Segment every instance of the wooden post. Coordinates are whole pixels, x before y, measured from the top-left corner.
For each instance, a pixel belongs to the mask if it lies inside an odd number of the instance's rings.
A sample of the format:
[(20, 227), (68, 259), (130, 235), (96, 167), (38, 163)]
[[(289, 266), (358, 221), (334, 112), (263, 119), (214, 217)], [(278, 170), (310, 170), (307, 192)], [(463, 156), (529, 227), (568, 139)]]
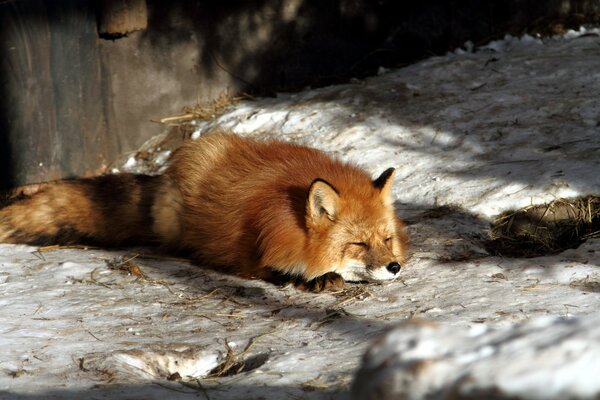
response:
[(100, 37), (110, 39), (114, 39), (122, 37), (132, 32), (146, 29), (148, 22), (147, 9), (146, 0), (102, 0), (99, 7), (98, 30)]

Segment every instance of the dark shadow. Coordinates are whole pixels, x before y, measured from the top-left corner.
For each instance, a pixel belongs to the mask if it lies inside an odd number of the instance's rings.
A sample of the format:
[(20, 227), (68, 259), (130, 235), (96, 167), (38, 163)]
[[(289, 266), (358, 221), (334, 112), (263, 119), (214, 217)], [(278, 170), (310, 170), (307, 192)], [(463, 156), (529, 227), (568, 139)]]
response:
[(106, 130), (102, 101), (101, 89), (104, 83), (99, 61), (93, 2), (68, 0), (52, 3), (36, 0), (0, 1), (0, 187), (6, 187), (82, 175), (98, 168), (105, 162), (107, 154), (115, 152), (115, 147)]
[[(13, 159), (11, 137), (11, 121), (16, 117), (16, 113), (14, 101), (9, 91), (11, 75), (9, 71), (13, 67), (7, 64), (7, 58), (2, 56), (0, 59), (0, 191), (14, 186), (16, 183), (14, 174), (15, 160)], [(9, 35), (8, 29), (11, 25), (11, 19), (14, 18), (11, 12), (7, 11), (8, 7), (6, 4), (0, 4), (0, 54), (6, 54), (10, 49), (6, 42)]]
[[(485, 248), (490, 236), (489, 227), (489, 221), (457, 205), (448, 205), (427, 209), (421, 209), (405, 204), (401, 204), (396, 207), (402, 214), (402, 208), (411, 209), (413, 215), (406, 220), (410, 236), (411, 243), (418, 248), (421, 257), (432, 258), (440, 262), (457, 262), (471, 260), (489, 256)], [(418, 210), (415, 214), (414, 210)]]
[(549, 25), (560, 23), (564, 29), (599, 20), (594, 7), (581, 0), (572, 2), (568, 8), (561, 2), (484, 1), (470, 0), (461, 2), (431, 1), (421, 3), (390, 1), (350, 1), (340, 0), (325, 2), (307, 0), (293, 1), (254, 0), (223, 3), (170, 1), (149, 2), (150, 28), (143, 36), (157, 46), (167, 42), (187, 41), (191, 34), (203, 39), (199, 67), (210, 74), (220, 70), (225, 71), (238, 80), (246, 91), (262, 94), (346, 82), (352, 78), (375, 75), (379, 67), (397, 67), (431, 55), (442, 54), (463, 44), (468, 40), (481, 44), (509, 33), (519, 35), (532, 28), (541, 29), (543, 20)]
[[(503, 2), (489, 2), (469, 1), (458, 4), (439, 1), (416, 3), (389, 1), (374, 2), (368, 1), (352, 2), (341, 0), (331, 2), (255, 0), (223, 3), (199, 2), (150, 2), (150, 28), (143, 36), (157, 47), (166, 41), (187, 40), (192, 34), (204, 40), (198, 67), (214, 78), (217, 71), (225, 71), (239, 82), (241, 90), (264, 96), (278, 91), (295, 90), (308, 86), (320, 86), (343, 82), (353, 78), (374, 75), (381, 66), (387, 67), (402, 65), (433, 54), (441, 54), (462, 44), (467, 40), (488, 40), (511, 29), (523, 30), (526, 22), (513, 18), (516, 5)], [(181, 20), (193, 21), (182, 24)]]
[(199, 399), (208, 399), (212, 400), (223, 399), (235, 400), (240, 399), (317, 399), (346, 400), (350, 398), (349, 394), (345, 391), (328, 389), (314, 389), (289, 386), (252, 386), (236, 383), (227, 384), (228, 392), (224, 395), (218, 387), (203, 386), (195, 388), (165, 380), (164, 382), (148, 383), (143, 385), (121, 384), (114, 384), (98, 385), (92, 388), (75, 390), (62, 389), (51, 389), (38, 394), (19, 394), (9, 391), (0, 391), (0, 398), (8, 400), (75, 400), (97, 398), (111, 398), (118, 399), (143, 398), (149, 400), (169, 399), (174, 400)]
[(0, 123), (0, 190), (4, 190), (13, 187), (16, 183), (13, 178), (14, 174), (12, 170), (13, 162), (11, 156), (10, 142), (8, 140), (8, 135), (5, 133), (9, 131), (4, 119)]

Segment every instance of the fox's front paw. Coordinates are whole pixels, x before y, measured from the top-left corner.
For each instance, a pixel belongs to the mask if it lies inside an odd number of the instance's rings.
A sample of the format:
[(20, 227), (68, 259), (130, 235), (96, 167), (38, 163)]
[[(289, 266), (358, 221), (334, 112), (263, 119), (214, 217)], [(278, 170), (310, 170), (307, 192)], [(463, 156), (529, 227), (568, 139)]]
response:
[(330, 272), (309, 281), (300, 280), (296, 281), (296, 287), (302, 290), (314, 292), (316, 293), (328, 290), (338, 290), (344, 287), (344, 279), (338, 274), (334, 272)]

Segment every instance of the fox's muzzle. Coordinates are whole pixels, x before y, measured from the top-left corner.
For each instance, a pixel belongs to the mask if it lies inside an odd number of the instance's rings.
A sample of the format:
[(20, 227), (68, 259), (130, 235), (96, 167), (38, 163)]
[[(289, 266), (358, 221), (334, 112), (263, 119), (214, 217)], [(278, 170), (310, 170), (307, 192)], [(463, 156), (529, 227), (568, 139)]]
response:
[(401, 267), (401, 266), (398, 262), (394, 261), (388, 264), (386, 268), (388, 271), (395, 275), (396, 274), (400, 271)]

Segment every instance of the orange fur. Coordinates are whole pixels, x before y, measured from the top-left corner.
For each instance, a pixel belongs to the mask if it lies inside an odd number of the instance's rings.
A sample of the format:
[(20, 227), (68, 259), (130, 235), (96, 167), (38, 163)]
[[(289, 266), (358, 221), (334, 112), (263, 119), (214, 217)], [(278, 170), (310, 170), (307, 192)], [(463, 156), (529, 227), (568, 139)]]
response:
[(266, 277), (273, 270), (309, 281), (330, 273), (336, 273), (351, 280), (375, 280), (392, 279), (406, 256), (407, 241), (402, 223), (395, 215), (390, 192), (393, 170), (388, 170), (374, 181), (361, 169), (334, 159), (315, 149), (277, 141), (258, 141), (224, 133), (214, 133), (186, 143), (175, 153), (165, 174), (155, 177), (127, 174), (52, 183), (32, 196), (0, 209), (0, 242), (51, 243), (70, 243), (88, 241), (105, 245), (128, 243), (156, 244), (191, 252), (194, 258), (213, 265), (232, 267), (243, 276)]

